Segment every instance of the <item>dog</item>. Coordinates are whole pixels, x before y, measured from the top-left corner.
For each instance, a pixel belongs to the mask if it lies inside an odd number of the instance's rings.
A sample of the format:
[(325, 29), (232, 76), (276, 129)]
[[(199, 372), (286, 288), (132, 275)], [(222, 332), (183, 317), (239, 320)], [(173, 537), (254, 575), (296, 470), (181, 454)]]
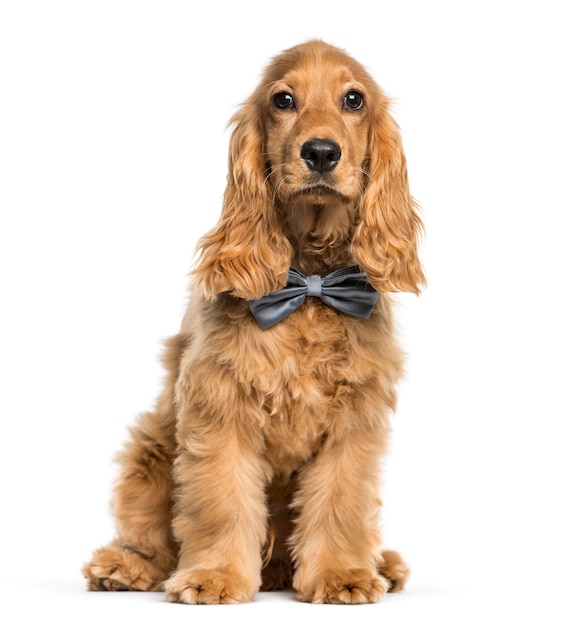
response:
[(232, 119), (228, 178), (219, 222), (200, 240), (191, 279), (191, 295), (179, 334), (167, 341), (163, 360), (168, 375), (154, 410), (141, 415), (118, 459), (121, 468), (112, 501), (118, 536), (108, 545), (97, 550), (82, 570), (90, 590), (165, 590), (169, 601), (191, 604), (222, 604), (249, 602), (257, 591), (294, 588), (300, 601), (349, 604), (376, 602), (387, 592), (402, 589), (410, 571), (397, 552), (382, 550), (379, 526), (379, 466), (387, 445), (404, 358), (395, 338), (390, 292), (420, 292), (426, 280), (417, 250), (423, 227), (417, 206), (410, 194), (400, 132), (389, 111), (390, 102), (362, 65), (342, 50), (315, 39), (282, 52), (269, 63), (258, 86)]

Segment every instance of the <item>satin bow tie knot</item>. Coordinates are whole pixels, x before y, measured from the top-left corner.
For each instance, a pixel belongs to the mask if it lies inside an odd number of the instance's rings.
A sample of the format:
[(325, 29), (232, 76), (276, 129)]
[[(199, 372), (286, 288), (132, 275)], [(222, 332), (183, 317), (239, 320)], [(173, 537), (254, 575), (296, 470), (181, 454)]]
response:
[(337, 270), (322, 276), (316, 275), (306, 277), (293, 267), (289, 270), (287, 283), (284, 288), (260, 298), (248, 301), (250, 309), (261, 328), (267, 329), (285, 318), (303, 304), (307, 297), (318, 297), (327, 305), (345, 313), (365, 319), (369, 318), (379, 295), (360, 268), (356, 266), (348, 268)]
[(322, 277), (318, 275), (313, 275), (306, 278), (306, 296), (321, 297), (322, 293)]

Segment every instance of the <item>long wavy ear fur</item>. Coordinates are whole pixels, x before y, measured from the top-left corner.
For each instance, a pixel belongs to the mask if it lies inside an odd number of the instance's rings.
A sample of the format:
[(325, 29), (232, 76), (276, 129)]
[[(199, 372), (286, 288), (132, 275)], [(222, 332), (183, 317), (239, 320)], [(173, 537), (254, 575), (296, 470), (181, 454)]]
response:
[(222, 214), (216, 226), (200, 240), (198, 247), (198, 261), (192, 273), (195, 287), (202, 291), (206, 298), (213, 299), (220, 293), (228, 292), (237, 297), (245, 299), (256, 298), (276, 290), (285, 283), (291, 260), (291, 246), (282, 232), (276, 210), (271, 201), (271, 192), (265, 180), (263, 129), (255, 102), (247, 102), (231, 121), (235, 126), (230, 142), (228, 179), (224, 196)]
[(388, 100), (381, 94), (376, 108), (372, 113), (367, 166), (368, 181), (363, 194), (360, 208), (361, 218), (353, 239), (353, 254), (379, 292), (404, 291), (418, 293), (426, 281), (418, 255), (418, 240), (422, 230), (422, 222), (416, 210), (416, 205), (409, 192), (406, 162), (398, 127), (388, 112)]

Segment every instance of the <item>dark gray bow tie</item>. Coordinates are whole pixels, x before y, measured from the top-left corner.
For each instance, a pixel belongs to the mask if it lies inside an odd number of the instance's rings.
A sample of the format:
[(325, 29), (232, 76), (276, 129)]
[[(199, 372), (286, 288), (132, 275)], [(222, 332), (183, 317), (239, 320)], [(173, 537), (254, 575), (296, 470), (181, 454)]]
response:
[(290, 313), (299, 308), (308, 296), (318, 297), (326, 304), (340, 311), (366, 319), (370, 316), (379, 295), (363, 272), (355, 265), (354, 267), (337, 270), (322, 276), (316, 275), (306, 277), (294, 268), (289, 269), (287, 285), (282, 289), (260, 298), (249, 301), (250, 309), (262, 329), (266, 329), (287, 317)]

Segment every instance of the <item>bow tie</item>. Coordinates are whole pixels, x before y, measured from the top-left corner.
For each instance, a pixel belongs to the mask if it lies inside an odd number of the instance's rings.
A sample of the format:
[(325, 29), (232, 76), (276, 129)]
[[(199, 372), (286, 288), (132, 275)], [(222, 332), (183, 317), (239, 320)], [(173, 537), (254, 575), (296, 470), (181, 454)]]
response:
[(325, 304), (345, 313), (366, 319), (370, 316), (379, 295), (367, 278), (366, 274), (356, 266), (348, 268), (337, 270), (322, 276), (316, 275), (306, 277), (293, 267), (289, 270), (287, 283), (284, 288), (260, 298), (249, 301), (249, 308), (262, 329), (267, 329), (285, 318), (291, 313), (301, 306), (308, 296), (319, 297)]

